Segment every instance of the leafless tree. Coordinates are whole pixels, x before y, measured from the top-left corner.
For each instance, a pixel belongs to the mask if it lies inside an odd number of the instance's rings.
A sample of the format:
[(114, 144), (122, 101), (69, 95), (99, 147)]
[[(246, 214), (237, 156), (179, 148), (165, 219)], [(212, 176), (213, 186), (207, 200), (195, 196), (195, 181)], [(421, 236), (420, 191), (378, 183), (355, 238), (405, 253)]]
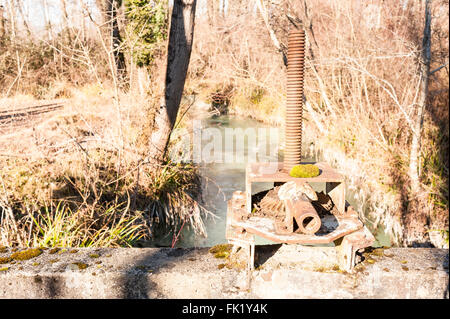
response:
[(1, 4), (0, 7), (0, 37), (2, 37), (5, 33), (5, 20), (6, 20), (4, 16), (4, 8)]
[(423, 34), (422, 47), (418, 56), (419, 66), (418, 71), (421, 79), (420, 96), (418, 103), (413, 105), (413, 113), (415, 116), (411, 145), (409, 173), (411, 181), (411, 193), (417, 195), (420, 191), (420, 180), (418, 162), (420, 151), (421, 138), (424, 115), (427, 99), (430, 68), (431, 52), (431, 14), (430, 10), (431, 6), (431, 0), (426, 0), (425, 11), (425, 24)]
[(126, 67), (125, 58), (122, 50), (121, 49), (122, 40), (119, 29), (117, 18), (117, 13), (119, 5), (118, 0), (97, 0), (97, 5), (100, 9), (102, 13), (103, 21), (103, 31), (104, 35), (108, 40), (110, 49), (114, 56), (114, 61), (117, 74), (116, 75), (120, 86), (122, 86), (126, 77)]
[(172, 130), (175, 124), (179, 108), (184, 86), (192, 48), (195, 18), (196, 0), (175, 0), (173, 6), (169, 36), (166, 73), (164, 95), (161, 100), (161, 103), (155, 114), (153, 130), (150, 137), (150, 143), (149, 156), (157, 161), (161, 161), (164, 156)]

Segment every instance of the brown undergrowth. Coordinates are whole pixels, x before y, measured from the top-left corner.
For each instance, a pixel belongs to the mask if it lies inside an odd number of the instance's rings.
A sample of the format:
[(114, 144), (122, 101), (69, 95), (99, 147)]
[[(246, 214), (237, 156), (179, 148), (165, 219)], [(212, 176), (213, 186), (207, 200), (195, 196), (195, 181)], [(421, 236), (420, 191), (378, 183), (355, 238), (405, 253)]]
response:
[[(1, 123), (0, 127), (4, 133), (0, 138), (0, 208), (2, 219), (0, 225), (0, 243), (4, 245), (59, 247), (82, 246), (132, 246), (143, 240), (148, 240), (157, 233), (175, 231), (185, 222), (199, 235), (206, 235), (202, 219), (207, 212), (202, 208), (199, 201), (200, 181), (196, 168), (192, 165), (167, 162), (156, 165), (146, 158), (146, 146), (141, 136), (146, 126), (145, 121), (147, 110), (134, 94), (120, 94), (118, 102), (114, 102), (114, 93), (94, 86), (72, 90), (73, 98), (62, 101), (64, 108), (43, 114), (26, 116), (18, 121), (13, 120)], [(1, 106), (14, 110), (12, 99), (4, 99)], [(26, 105), (40, 102), (30, 98), (22, 98)]]

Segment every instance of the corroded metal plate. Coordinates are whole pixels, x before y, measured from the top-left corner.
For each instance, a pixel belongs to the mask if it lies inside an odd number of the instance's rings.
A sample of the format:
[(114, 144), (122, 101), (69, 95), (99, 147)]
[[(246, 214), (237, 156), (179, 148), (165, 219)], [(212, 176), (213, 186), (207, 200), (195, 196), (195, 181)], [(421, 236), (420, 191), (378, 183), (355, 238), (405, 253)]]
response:
[(254, 217), (250, 217), (248, 220), (234, 223), (234, 226), (243, 228), (249, 233), (257, 235), (275, 242), (291, 244), (325, 244), (330, 243), (344, 236), (363, 228), (363, 224), (359, 219), (350, 217), (351, 218), (338, 218), (339, 225), (335, 230), (327, 234), (321, 236), (295, 233), (282, 235), (275, 233), (275, 226), (274, 221), (268, 218)]

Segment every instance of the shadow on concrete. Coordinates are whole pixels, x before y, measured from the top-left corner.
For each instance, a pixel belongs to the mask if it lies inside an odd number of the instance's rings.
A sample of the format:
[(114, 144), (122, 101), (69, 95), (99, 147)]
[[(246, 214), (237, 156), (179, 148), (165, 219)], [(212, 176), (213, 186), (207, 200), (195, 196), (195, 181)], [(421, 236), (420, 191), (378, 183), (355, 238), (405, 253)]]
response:
[(256, 268), (261, 266), (269, 259), (273, 256), (274, 256), (277, 251), (282, 247), (282, 244), (272, 244), (268, 245), (259, 245), (255, 246), (255, 266)]
[[(449, 255), (447, 251), (447, 254), (444, 259), (442, 265), (444, 270), (447, 274), (448, 277), (449, 273)], [(449, 299), (450, 293), (449, 280), (447, 280), (447, 285), (446, 290), (444, 293), (443, 298), (445, 299)]]
[[(173, 268), (178, 263), (188, 258), (195, 258), (196, 255), (203, 252), (208, 253), (208, 248), (155, 248), (155, 249), (147, 253), (130, 266), (119, 281), (119, 285), (121, 290), (121, 296), (125, 299), (138, 299), (161, 298), (166, 298), (163, 293), (159, 291), (157, 283), (151, 280), (152, 274), (157, 274), (163, 269), (165, 270)], [(155, 292), (150, 295), (148, 293), (152, 291)]]
[(49, 276), (43, 277), (42, 277), (38, 275), (34, 277), (34, 283), (42, 287), (43, 291), (44, 290), (42, 295), (49, 299), (53, 299), (60, 298), (62, 291), (61, 282), (61, 278), (60, 280), (59, 276), (53, 277), (54, 276), (48, 277)]

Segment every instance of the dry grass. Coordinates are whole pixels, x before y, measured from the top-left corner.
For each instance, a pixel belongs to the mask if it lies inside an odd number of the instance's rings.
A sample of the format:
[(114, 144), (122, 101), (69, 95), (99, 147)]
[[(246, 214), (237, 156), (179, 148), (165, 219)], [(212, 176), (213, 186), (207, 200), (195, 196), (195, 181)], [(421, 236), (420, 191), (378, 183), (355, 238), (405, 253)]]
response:
[[(194, 166), (167, 163), (158, 167), (149, 162), (145, 155), (146, 146), (141, 136), (146, 126), (147, 103), (135, 94), (120, 94), (118, 102), (114, 101), (114, 90), (107, 90), (92, 85), (71, 91), (72, 98), (58, 101), (64, 104), (64, 108), (41, 114), (30, 115), (1, 123), (0, 128), (3, 133), (0, 138), (0, 208), (2, 219), (0, 225), (0, 243), (8, 246), (17, 244), (23, 246), (130, 246), (141, 240), (149, 239), (157, 231), (178, 230), (185, 221), (200, 235), (205, 235), (202, 216), (207, 213), (198, 203), (200, 182)], [(10, 108), (15, 99), (2, 99), (0, 109), (16, 110), (21, 107)], [(43, 103), (23, 95), (21, 106)]]
[[(34, 103), (30, 96), (49, 99), (67, 99), (64, 109), (36, 116), (20, 125), (0, 123), (0, 139), (2, 228), (3, 243), (42, 241), (32, 219), (46, 221), (47, 211), (58, 217), (70, 213), (94, 217), (83, 224), (86, 230), (102, 218), (143, 226), (134, 232), (138, 238), (147, 225), (139, 212), (176, 226), (189, 218), (201, 233), (203, 231), (193, 190), (197, 182), (194, 168), (168, 165), (155, 172), (147, 164), (145, 153), (148, 120), (161, 89), (165, 59), (164, 48), (157, 53), (155, 63), (148, 70), (138, 69), (131, 64), (127, 51), (130, 93), (121, 93), (111, 70), (112, 55), (98, 36), (100, 27), (93, 25), (89, 33), (72, 28), (75, 41), (69, 43), (61, 37), (51, 42), (25, 38), (0, 38), (0, 86), (4, 91), (0, 112), (12, 103)], [(280, 43), (286, 43), (289, 24), (283, 12), (289, 12), (300, 17), (308, 29), (311, 20), (314, 35), (308, 31), (305, 88), (304, 134), (327, 161), (345, 174), (350, 187), (357, 191), (358, 200), (370, 210), (374, 224), (382, 223), (396, 244), (409, 245), (430, 242), (439, 247), (448, 247), (448, 74), (448, 0), (433, 0), (432, 16), (432, 70), (445, 66), (431, 76), (428, 103), (425, 113), (420, 161), (421, 194), (411, 194), (408, 173), (414, 104), (418, 101), (419, 82), (417, 56), (422, 41), (424, 4), (408, 0), (406, 8), (401, 2), (371, 1), (285, 1), (271, 3), (269, 22)], [(286, 72), (280, 53), (275, 48), (259, 11), (232, 2), (223, 18), (218, 12), (212, 21), (201, 15), (196, 20), (194, 44), (185, 91), (228, 113), (251, 117), (282, 126)], [(71, 224), (64, 226), (53, 218), (54, 229), (67, 229)], [(91, 235), (103, 228), (92, 226)]]

